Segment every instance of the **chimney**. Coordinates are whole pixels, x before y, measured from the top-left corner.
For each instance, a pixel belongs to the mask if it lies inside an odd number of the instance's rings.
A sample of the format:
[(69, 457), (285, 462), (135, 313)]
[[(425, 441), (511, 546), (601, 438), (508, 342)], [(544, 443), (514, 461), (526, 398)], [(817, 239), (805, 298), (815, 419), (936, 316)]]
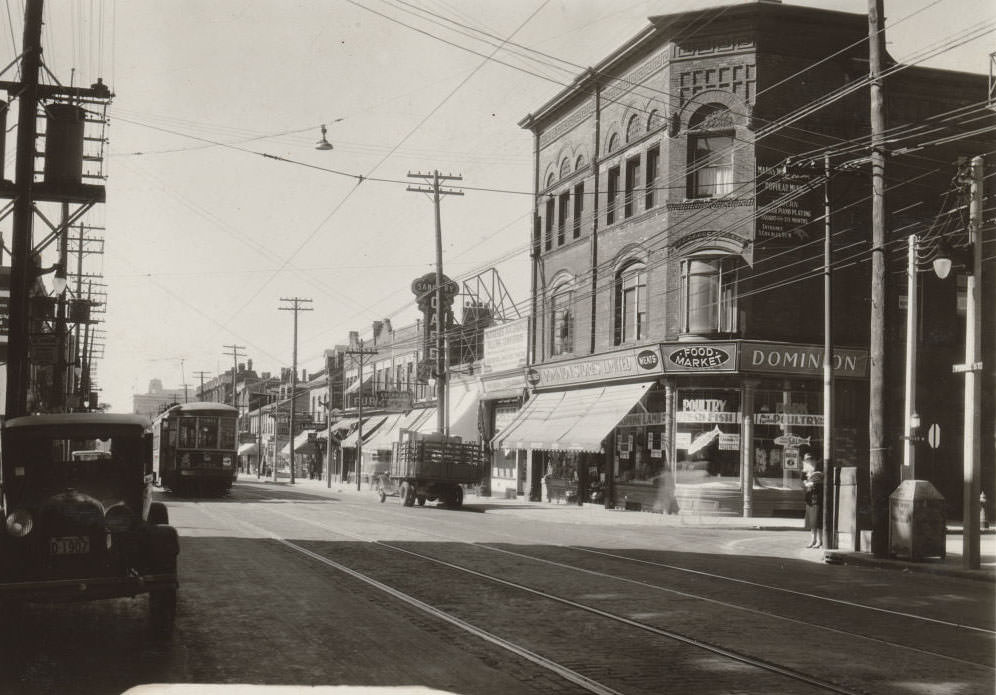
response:
[(350, 349), (354, 349), (358, 348), (359, 344), (359, 336), (358, 331), (350, 331), (348, 339)]
[(383, 326), (383, 321), (372, 321), (372, 329), (374, 344), (376, 345), (379, 339)]
[(307, 382), (308, 380), (308, 373), (306, 369), (302, 369), (301, 374), (301, 381), (303, 382)]
[(253, 368), (253, 364), (251, 359), (247, 360), (247, 369), (251, 372)]

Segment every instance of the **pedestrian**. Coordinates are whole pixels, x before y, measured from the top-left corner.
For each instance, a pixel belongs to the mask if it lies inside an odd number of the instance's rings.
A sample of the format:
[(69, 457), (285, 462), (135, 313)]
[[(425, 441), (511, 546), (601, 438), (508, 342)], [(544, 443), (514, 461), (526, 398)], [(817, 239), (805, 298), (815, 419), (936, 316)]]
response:
[(822, 548), (823, 498), (824, 475), (822, 471), (822, 462), (810, 453), (806, 453), (803, 460), (803, 480), (805, 499), (805, 528), (811, 532), (811, 541), (807, 548)]

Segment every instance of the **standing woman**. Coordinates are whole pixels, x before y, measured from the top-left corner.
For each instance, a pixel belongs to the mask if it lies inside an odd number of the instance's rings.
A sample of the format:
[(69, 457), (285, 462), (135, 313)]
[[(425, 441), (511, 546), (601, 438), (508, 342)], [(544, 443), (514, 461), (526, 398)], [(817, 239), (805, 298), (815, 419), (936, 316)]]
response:
[(815, 458), (810, 452), (804, 455), (803, 466), (803, 480), (805, 496), (805, 528), (811, 531), (811, 541), (807, 548), (822, 548), (823, 493), (824, 475), (822, 471), (822, 461)]

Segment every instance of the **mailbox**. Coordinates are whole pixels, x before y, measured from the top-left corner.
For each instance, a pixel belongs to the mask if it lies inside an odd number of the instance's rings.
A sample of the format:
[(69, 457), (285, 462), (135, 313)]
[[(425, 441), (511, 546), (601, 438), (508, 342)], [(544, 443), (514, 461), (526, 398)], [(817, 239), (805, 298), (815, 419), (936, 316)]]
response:
[(943, 497), (929, 481), (921, 480), (905, 480), (890, 496), (889, 552), (894, 556), (916, 560), (932, 557), (944, 558), (946, 551), (946, 529)]

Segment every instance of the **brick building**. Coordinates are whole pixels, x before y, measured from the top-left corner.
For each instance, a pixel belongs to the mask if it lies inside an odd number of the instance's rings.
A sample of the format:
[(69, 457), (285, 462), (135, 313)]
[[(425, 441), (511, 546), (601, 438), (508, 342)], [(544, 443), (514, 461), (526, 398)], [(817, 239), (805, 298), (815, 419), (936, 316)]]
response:
[[(834, 460), (867, 479), (870, 257), (869, 168), (867, 164), (868, 104), (867, 16), (764, 2), (653, 17), (646, 28), (519, 123), (534, 134), (533, 320), (529, 338), (531, 399), (493, 441), (497, 450), (521, 452), (531, 497), (577, 496), (627, 507), (674, 511), (673, 497), (685, 509), (761, 515), (798, 512), (802, 504), (799, 461), (806, 450), (822, 453), (824, 151), (835, 153), (829, 168), (833, 262)], [(924, 153), (892, 157), (887, 168), (889, 294), (887, 340), (902, 343), (901, 295), (906, 235), (930, 229), (949, 187), (956, 155), (984, 153), (981, 141), (957, 139)], [(888, 127), (923, 124), (925, 119), (986, 99), (984, 76), (908, 67), (886, 80)], [(961, 342), (954, 310), (957, 288), (932, 286), (931, 310), (940, 318), (928, 359), (941, 365)], [(889, 351), (886, 404), (902, 403), (902, 349)], [(808, 107), (849, 83), (858, 85), (852, 93), (810, 113)], [(890, 447), (902, 434), (898, 408), (887, 413)], [(943, 387), (956, 394), (959, 382), (947, 375)], [(934, 416), (958, 430), (952, 418), (938, 411)], [(955, 133), (962, 124), (948, 119), (942, 126)], [(937, 484), (957, 501), (949, 480)], [(939, 377), (922, 369), (921, 381)], [(797, 170), (793, 160), (815, 164)]]

